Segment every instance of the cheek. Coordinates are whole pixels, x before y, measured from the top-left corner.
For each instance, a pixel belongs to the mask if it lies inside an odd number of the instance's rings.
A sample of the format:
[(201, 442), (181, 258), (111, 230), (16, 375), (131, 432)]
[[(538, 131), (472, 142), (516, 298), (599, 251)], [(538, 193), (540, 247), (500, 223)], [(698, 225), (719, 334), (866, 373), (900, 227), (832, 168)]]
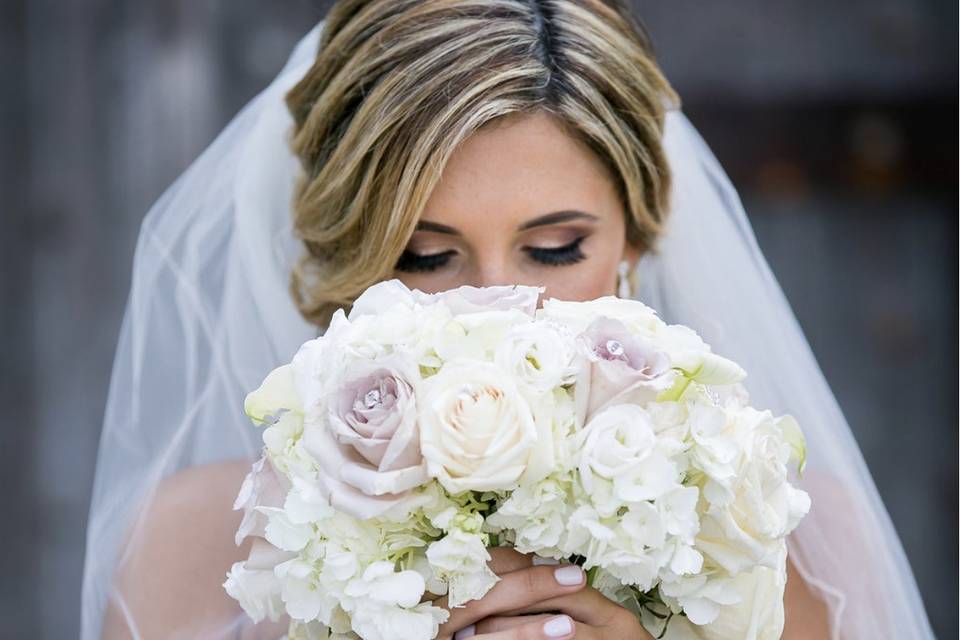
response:
[(545, 273), (541, 283), (546, 287), (545, 296), (572, 301), (583, 301), (616, 294), (617, 267), (619, 262), (619, 254), (612, 251), (608, 254), (601, 256), (593, 256), (579, 264)]
[(392, 277), (399, 280), (410, 289), (418, 289), (426, 293), (435, 293), (441, 291), (458, 287), (466, 283), (455, 275), (451, 275), (447, 270), (440, 270), (436, 272), (429, 272), (415, 273), (395, 271)]

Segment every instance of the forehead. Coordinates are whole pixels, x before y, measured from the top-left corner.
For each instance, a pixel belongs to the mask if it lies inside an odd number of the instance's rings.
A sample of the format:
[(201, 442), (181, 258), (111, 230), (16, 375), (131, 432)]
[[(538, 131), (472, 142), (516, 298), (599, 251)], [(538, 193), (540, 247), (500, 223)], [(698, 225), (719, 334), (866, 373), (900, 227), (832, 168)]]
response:
[(598, 215), (623, 215), (614, 179), (603, 163), (587, 145), (570, 134), (550, 114), (541, 111), (529, 114), (511, 114), (487, 125), (467, 138), (453, 154), (427, 204), (423, 219), (462, 227), (478, 220), (487, 225), (500, 221), (513, 223), (537, 215), (563, 209), (578, 209)]

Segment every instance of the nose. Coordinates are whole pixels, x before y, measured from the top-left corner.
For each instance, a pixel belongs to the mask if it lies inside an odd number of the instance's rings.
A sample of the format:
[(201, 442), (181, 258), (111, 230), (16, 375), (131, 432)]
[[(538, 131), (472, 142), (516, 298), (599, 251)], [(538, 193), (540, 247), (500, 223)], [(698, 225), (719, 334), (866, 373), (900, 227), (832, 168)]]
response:
[(518, 284), (518, 275), (508, 261), (498, 256), (482, 255), (477, 257), (473, 271), (469, 279), (472, 286), (483, 287)]
[(512, 278), (507, 275), (498, 272), (490, 273), (485, 272), (474, 280), (473, 285), (479, 287), (486, 287), (502, 285), (511, 285), (518, 284), (516, 278)]

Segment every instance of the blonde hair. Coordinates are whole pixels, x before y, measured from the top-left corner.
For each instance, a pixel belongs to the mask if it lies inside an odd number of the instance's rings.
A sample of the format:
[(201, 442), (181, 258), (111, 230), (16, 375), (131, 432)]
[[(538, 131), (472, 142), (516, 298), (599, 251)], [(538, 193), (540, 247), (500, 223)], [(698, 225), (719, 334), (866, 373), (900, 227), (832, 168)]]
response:
[(325, 326), (336, 307), (348, 307), (367, 286), (390, 277), (447, 162), (459, 144), (479, 128), (509, 114), (544, 110), (596, 153), (616, 179), (627, 216), (627, 241), (641, 249), (652, 247), (669, 209), (670, 170), (661, 141), (666, 104), (680, 101), (658, 67), (645, 34), (630, 12), (618, 2), (594, 0), (339, 0), (328, 12), (315, 64), (285, 97), (294, 121), (292, 147), (303, 167), (293, 197), (294, 229), (308, 250), (291, 274), (291, 293), (305, 319)]

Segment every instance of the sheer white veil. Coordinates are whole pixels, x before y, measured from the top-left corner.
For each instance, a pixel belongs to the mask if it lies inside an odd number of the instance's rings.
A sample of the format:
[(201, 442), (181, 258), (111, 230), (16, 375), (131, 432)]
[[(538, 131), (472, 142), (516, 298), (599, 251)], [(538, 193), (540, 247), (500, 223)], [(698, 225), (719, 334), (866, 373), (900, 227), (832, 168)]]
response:
[[(113, 368), (102, 433), (88, 531), (82, 599), (82, 640), (98, 639), (108, 598), (119, 611), (129, 611), (112, 578), (141, 538), (142, 506), (163, 479), (186, 467), (236, 458), (255, 460), (262, 446), (242, 407), (244, 398), (272, 368), (290, 360), (299, 345), (319, 332), (301, 318), (288, 292), (288, 276), (301, 247), (291, 231), (290, 202), (298, 163), (287, 146), (292, 122), (283, 100), (285, 92), (304, 75), (316, 57), (322, 21), (301, 40), (274, 81), (254, 98), (154, 205), (143, 221), (135, 254), (131, 288)], [(808, 437), (809, 462), (800, 484), (813, 496), (812, 511), (790, 538), (790, 557), (806, 580), (829, 604), (836, 637), (853, 639), (933, 637), (905, 554), (847, 424), (782, 293), (761, 252), (733, 186), (695, 128), (679, 110), (668, 113), (665, 141), (674, 175), (673, 206), (659, 252), (645, 255), (638, 268), (639, 297), (668, 320), (693, 326), (719, 353), (737, 360), (749, 373), (746, 383), (755, 405), (796, 416)]]

